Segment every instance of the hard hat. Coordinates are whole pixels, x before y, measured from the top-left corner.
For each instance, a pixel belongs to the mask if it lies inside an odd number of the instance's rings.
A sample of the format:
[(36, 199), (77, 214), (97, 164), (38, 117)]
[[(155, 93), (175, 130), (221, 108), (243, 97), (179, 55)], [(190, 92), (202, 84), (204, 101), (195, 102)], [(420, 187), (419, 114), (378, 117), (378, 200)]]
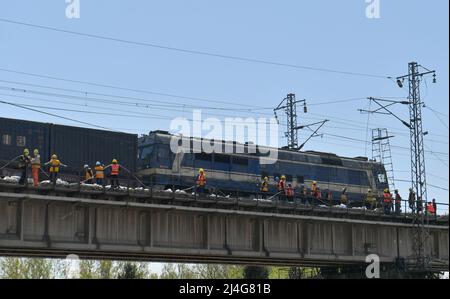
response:
[(24, 149), (23, 152), (26, 156), (27, 155), (29, 154), (29, 150), (28, 149)]
[(372, 192), (372, 190), (370, 188), (366, 191), (371, 192)]
[(283, 175), (282, 174), (281, 179), (286, 179), (286, 177), (287, 176)]
[(275, 180), (278, 181), (279, 179), (279, 177), (275, 177)]
[(119, 162), (115, 159), (113, 159), (112, 162), (113, 164), (117, 164)]
[(101, 164), (98, 160), (96, 163), (96, 166), (100, 166)]
[(263, 180), (268, 181), (269, 180), (267, 176), (263, 178), (265, 179)]
[(84, 168), (88, 168), (90, 167), (86, 164), (85, 163)]
[(57, 155), (55, 154), (54, 154), (50, 157), (53, 159), (57, 159)]
[(317, 184), (317, 182), (315, 181), (313, 181), (312, 184)]
[(34, 155), (40, 154), (39, 153), (38, 149), (34, 149), (33, 154), (34, 152)]
[(384, 188), (384, 192), (387, 192), (385, 193), (389, 192), (389, 190), (387, 187), (385, 190)]
[(412, 192), (414, 190), (411, 188), (409, 188), (409, 191)]
[(202, 169), (201, 167), (198, 172), (201, 173), (205, 172), (204, 171), (203, 167)]
[(394, 192), (397, 193), (400, 191), (397, 189), (395, 189)]

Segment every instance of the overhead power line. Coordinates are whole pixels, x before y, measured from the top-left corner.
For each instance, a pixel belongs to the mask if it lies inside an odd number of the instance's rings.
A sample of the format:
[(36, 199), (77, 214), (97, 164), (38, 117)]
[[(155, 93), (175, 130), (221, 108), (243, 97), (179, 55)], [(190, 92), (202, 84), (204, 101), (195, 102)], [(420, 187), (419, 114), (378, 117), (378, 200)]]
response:
[(18, 21), (8, 19), (0, 18), (1, 22), (35, 28), (50, 31), (80, 36), (97, 39), (110, 41), (139, 46), (149, 47), (158, 49), (190, 54), (213, 57), (218, 58), (232, 60), (236, 61), (270, 65), (274, 66), (305, 70), (321, 72), (334, 73), (344, 75), (367, 77), (385, 79), (392, 79), (392, 76), (381, 75), (357, 72), (346, 71), (333, 69), (285, 63), (252, 58), (228, 55), (210, 52), (168, 46), (154, 43), (135, 41), (101, 35), (95, 34), (85, 33), (53, 27), (34, 24)]
[(36, 112), (63, 119), (82, 124), (88, 125), (90, 126), (108, 130), (110, 131), (114, 131), (112, 129), (105, 127), (93, 124), (66, 117), (65, 117), (51, 113), (23, 106), (24, 105), (21, 105), (0, 100), (0, 103), (13, 106), (24, 109)]

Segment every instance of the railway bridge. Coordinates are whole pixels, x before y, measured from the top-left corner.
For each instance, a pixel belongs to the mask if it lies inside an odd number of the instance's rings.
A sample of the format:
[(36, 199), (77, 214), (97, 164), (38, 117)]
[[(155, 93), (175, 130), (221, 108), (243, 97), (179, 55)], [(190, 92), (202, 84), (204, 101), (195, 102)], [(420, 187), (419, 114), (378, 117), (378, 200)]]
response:
[[(0, 255), (17, 256), (64, 257), (74, 253), (83, 258), (194, 262), (273, 265), (325, 266), (366, 265), (366, 255), (377, 254), (383, 264), (392, 265), (402, 260), (406, 266), (414, 267), (414, 231), (410, 216), (406, 215), (395, 217), (359, 209), (346, 209), (264, 201), (213, 197), (200, 197), (172, 192), (145, 190), (132, 190), (118, 191), (81, 189), (77, 187), (66, 186), (34, 188), (5, 183), (0, 183)], [(427, 228), (431, 233), (425, 244), (426, 254), (431, 257), (430, 270), (435, 271), (449, 271), (449, 236), (448, 217), (431, 220)]]

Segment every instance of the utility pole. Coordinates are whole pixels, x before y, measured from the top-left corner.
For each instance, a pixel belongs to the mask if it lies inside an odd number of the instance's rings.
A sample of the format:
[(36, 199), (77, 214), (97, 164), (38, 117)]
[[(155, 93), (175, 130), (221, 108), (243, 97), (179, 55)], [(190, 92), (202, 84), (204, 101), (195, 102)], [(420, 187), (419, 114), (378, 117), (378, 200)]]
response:
[[(408, 80), (409, 86), (409, 97), (410, 133), (411, 179), (412, 189), (415, 191), (418, 202), (420, 199), (423, 206), (422, 215), (418, 213), (414, 220), (415, 229), (415, 252), (418, 270), (425, 270), (429, 262), (429, 257), (426, 251), (425, 243), (429, 236), (429, 232), (425, 229), (425, 218), (427, 198), (426, 173), (425, 168), (425, 151), (423, 137), (426, 133), (423, 131), (422, 122), (422, 109), (423, 103), (420, 96), (420, 84), (423, 76), (429, 74), (433, 74), (433, 83), (436, 83), (436, 75), (434, 70), (430, 70), (420, 65), (416, 62), (411, 62), (408, 66), (408, 74), (397, 78), (398, 87), (403, 87), (404, 79)], [(420, 68), (425, 70), (421, 72)]]
[[(423, 131), (422, 122), (422, 106), (425, 104), (421, 101), (420, 92), (420, 83), (424, 75), (432, 74), (433, 78), (433, 83), (436, 83), (436, 71), (427, 69), (416, 62), (412, 62), (408, 64), (408, 74), (403, 76), (397, 77), (397, 85), (403, 89), (405, 80), (407, 80), (409, 89), (408, 101), (394, 101), (382, 99), (377, 99), (372, 97), (368, 99), (375, 102), (380, 107), (374, 111), (359, 110), (362, 112), (386, 114), (393, 116), (403, 123), (410, 131), (410, 147), (411, 169), (411, 188), (415, 192), (418, 203), (421, 202), (422, 206), (422, 213), (416, 212), (413, 217), (414, 232), (414, 247), (416, 263), (416, 270), (421, 271), (425, 271), (430, 261), (430, 257), (426, 251), (425, 244), (429, 236), (429, 233), (425, 225), (425, 218), (427, 198), (424, 146), (423, 136), (429, 133)], [(409, 122), (404, 121), (387, 108), (397, 103), (409, 106)], [(382, 104), (383, 102), (388, 104)]]
[(287, 131), (285, 132), (285, 136), (287, 139), (287, 147), (290, 149), (298, 149), (298, 133), (296, 128), (297, 126), (297, 103), (303, 102), (304, 113), (308, 112), (307, 111), (306, 104), (306, 100), (296, 100), (295, 94), (291, 93), (274, 109), (275, 116), (277, 119), (276, 111), (284, 109), (287, 117)]
[[(295, 94), (291, 93), (290, 92), (274, 110), (275, 119), (279, 120), (276, 112), (280, 110), (284, 110), (287, 118), (287, 131), (285, 132), (285, 136), (287, 139), (287, 148), (293, 150), (301, 150), (308, 141), (313, 137), (321, 136), (316, 133), (328, 120), (321, 121), (313, 124), (297, 126), (297, 103), (303, 103), (303, 112), (307, 114), (306, 100), (296, 100)], [(298, 134), (298, 130), (305, 128), (310, 129), (313, 133), (299, 146)], [(310, 127), (316, 125), (321, 125), (315, 130), (311, 129)]]

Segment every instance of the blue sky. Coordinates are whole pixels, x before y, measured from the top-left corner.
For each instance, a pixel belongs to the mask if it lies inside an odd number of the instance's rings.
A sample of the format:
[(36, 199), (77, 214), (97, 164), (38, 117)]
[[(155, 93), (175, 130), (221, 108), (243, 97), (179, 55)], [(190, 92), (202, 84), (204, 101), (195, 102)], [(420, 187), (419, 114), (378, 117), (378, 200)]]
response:
[[(369, 109), (366, 97), (403, 97), (408, 93), (388, 79), (316, 71), (240, 61), (109, 41), (30, 27), (0, 21), (0, 69), (0, 100), (21, 104), (96, 112), (121, 114), (114, 116), (53, 110), (56, 114), (118, 130), (141, 134), (154, 129), (168, 129), (171, 118), (192, 115), (192, 105), (231, 109), (254, 107), (274, 107), (290, 92), (308, 100), (309, 114), (299, 114), (299, 122), (305, 124), (326, 118), (331, 119), (321, 132), (340, 136), (325, 135), (311, 140), (304, 149), (332, 152), (347, 156), (371, 156), (371, 149), (363, 141), (368, 140), (366, 128), (387, 127), (395, 137), (391, 140), (396, 179), (409, 180), (409, 132), (400, 122), (388, 116), (359, 114), (357, 108)], [(364, 0), (335, 1), (329, 0), (301, 1), (230, 0), (224, 1), (191, 0), (139, 1), (80, 1), (80, 19), (68, 19), (65, 14), (66, 4), (64, 0), (40, 1), (15, 0), (0, 2), (0, 18), (67, 30), (165, 46), (282, 63), (394, 77), (407, 73), (407, 62), (415, 61), (438, 72), (438, 84), (432, 84), (429, 77), (422, 87), (422, 94), (427, 105), (435, 111), (424, 109), (424, 127), (430, 133), (426, 137), (428, 183), (448, 190), (448, 73), (448, 19), (448, 0), (422, 1), (380, 1), (381, 19), (368, 19), (365, 14), (366, 4)], [(74, 122), (0, 104), (0, 116), (67, 124)], [(171, 97), (48, 79), (3, 71), (4, 69), (180, 96), (185, 97)], [(204, 111), (221, 119), (227, 116), (271, 116), (271, 109), (249, 111), (211, 110)], [(429, 186), (429, 197), (448, 204), (448, 191)], [(127, 106), (92, 101), (91, 97), (128, 102)], [(408, 108), (401, 105), (392, 109), (402, 118), (408, 119)], [(149, 107), (134, 107), (132, 97), (145, 100)], [(397, 186), (405, 198), (409, 184), (397, 181)], [(319, 103), (361, 98), (345, 102), (325, 104)], [(25, 89), (28, 93), (12, 91), (11, 87)], [(300, 140), (307, 137), (307, 131), (300, 131)], [(38, 87), (29, 84), (49, 86), (54, 89)], [(147, 118), (127, 117), (139, 114)], [(163, 118), (154, 118), (155, 113)], [(112, 96), (92, 95), (94, 93)], [(359, 140), (345, 139), (341, 136)]]

